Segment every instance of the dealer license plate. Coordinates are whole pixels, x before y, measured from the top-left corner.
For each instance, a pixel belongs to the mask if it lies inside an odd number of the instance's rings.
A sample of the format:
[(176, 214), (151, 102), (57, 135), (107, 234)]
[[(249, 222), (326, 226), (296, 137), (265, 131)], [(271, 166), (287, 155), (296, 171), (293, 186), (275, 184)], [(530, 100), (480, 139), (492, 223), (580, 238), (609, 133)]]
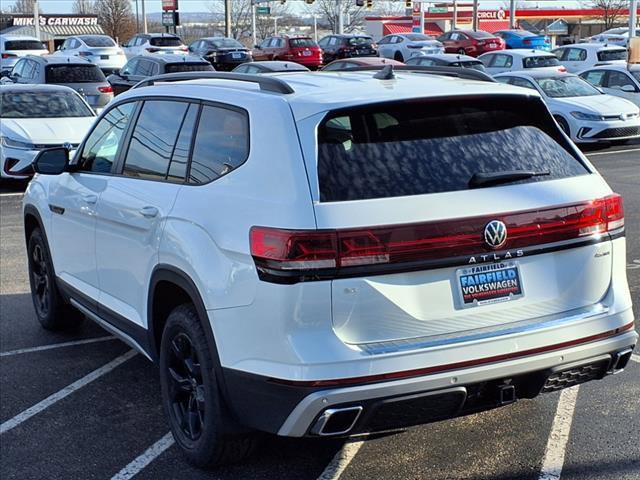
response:
[(102, 55), (100, 56), (101, 60), (108, 60), (110, 58), (109, 55)]
[(518, 264), (514, 262), (501, 262), (497, 263), (472, 266), (456, 270), (456, 287), (459, 292), (462, 308), (484, 305), (512, 300), (523, 296), (523, 289)]
[(497, 46), (498, 45), (494, 43), (490, 43), (489, 46), (491, 48), (496, 48)]
[(303, 51), (303, 56), (311, 56), (312, 52), (308, 50), (304, 50), (306, 51)]
[(240, 53), (232, 53), (232, 58), (234, 59), (238, 59), (242, 58), (242, 54)]

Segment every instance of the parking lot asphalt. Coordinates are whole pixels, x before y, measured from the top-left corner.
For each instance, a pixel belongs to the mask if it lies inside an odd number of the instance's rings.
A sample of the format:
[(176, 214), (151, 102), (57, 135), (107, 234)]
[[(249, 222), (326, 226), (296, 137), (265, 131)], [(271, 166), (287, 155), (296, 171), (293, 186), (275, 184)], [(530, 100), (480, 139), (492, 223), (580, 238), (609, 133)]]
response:
[[(551, 479), (553, 471), (546, 468), (561, 456), (562, 479), (640, 479), (640, 363), (634, 359), (624, 373), (580, 386), (577, 392), (548, 394), (493, 411), (396, 432), (344, 440), (298, 440), (266, 436), (255, 456), (245, 463), (208, 472), (189, 467), (167, 435), (168, 429), (160, 404), (159, 382), (153, 365), (89, 321), (72, 333), (51, 333), (40, 328), (34, 315), (29, 292), (21, 214), (21, 184), (0, 187), (0, 479), (127, 479), (135, 475), (136, 479), (408, 479)], [(628, 275), (636, 318), (640, 318), (640, 142), (634, 145), (584, 149), (615, 191), (624, 195), (627, 233)], [(59, 347), (29, 351), (32, 347), (53, 346)]]

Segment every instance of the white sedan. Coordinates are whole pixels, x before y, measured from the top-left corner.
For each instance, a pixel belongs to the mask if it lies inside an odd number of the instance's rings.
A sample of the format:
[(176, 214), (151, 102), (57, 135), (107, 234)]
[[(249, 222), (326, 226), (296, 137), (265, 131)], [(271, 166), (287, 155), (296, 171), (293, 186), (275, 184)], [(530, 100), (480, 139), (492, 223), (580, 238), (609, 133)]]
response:
[(580, 73), (579, 76), (606, 93), (614, 96), (623, 98), (632, 102), (640, 107), (640, 65), (624, 65), (613, 64), (611, 65), (597, 66)]
[(549, 72), (566, 72), (566, 68), (562, 66), (556, 56), (551, 53), (542, 50), (522, 49), (511, 49), (497, 52), (491, 52), (480, 55), (478, 58), (484, 65), (487, 72), (491, 75), (507, 72), (533, 69), (540, 70), (545, 70)]
[(563, 46), (555, 49), (552, 52), (567, 69), (571, 73), (577, 73), (593, 66), (605, 64), (626, 64), (628, 56), (626, 48), (618, 46), (595, 43), (583, 43)]
[(38, 85), (14, 84), (0, 86), (0, 178), (28, 180), (32, 174), (28, 169), (37, 154), (42, 149), (65, 145), (71, 150), (75, 150), (95, 120), (95, 115), (89, 106), (78, 93), (68, 87), (56, 85)]
[(55, 55), (72, 56), (79, 56), (98, 66), (106, 76), (110, 74), (124, 66), (127, 60), (125, 55), (123, 49), (118, 46), (112, 38), (106, 35), (80, 35), (67, 38)]
[(618, 28), (613, 28), (591, 37), (589, 42), (598, 43), (606, 43), (610, 45), (627, 46), (629, 39), (629, 27), (616, 27)]
[(394, 34), (383, 37), (378, 43), (378, 48), (379, 56), (388, 58), (403, 62), (409, 59), (423, 55), (444, 53), (444, 48), (442, 43), (430, 36), (418, 33), (404, 33), (402, 34)]
[(547, 72), (533, 71), (529, 72), (514, 72), (495, 75), (495, 80), (499, 82), (535, 90), (540, 93), (550, 111), (564, 132), (576, 143), (611, 141), (623, 141), (640, 138), (640, 108), (629, 101), (602, 93), (583, 79), (573, 74), (551, 74)]

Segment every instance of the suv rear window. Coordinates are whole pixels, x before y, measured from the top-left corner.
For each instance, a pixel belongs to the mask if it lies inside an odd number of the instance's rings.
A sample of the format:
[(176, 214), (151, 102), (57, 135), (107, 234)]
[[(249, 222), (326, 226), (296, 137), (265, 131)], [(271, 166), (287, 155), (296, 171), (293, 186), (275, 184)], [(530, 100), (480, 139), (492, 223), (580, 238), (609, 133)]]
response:
[(46, 79), (46, 83), (54, 83), (58, 84), (71, 83), (102, 83), (106, 82), (106, 78), (100, 69), (95, 65), (69, 64), (61, 64), (59, 65), (52, 65), (46, 66), (45, 73)]
[(151, 46), (166, 47), (170, 47), (181, 46), (182, 42), (179, 38), (175, 37), (154, 37), (149, 40)]
[(424, 99), (378, 104), (335, 111), (328, 114), (318, 130), (318, 173), (321, 202), (344, 201), (436, 193), (469, 189), (469, 182), (474, 173), (489, 173), (513, 170), (531, 170), (550, 174), (519, 181), (525, 183), (569, 177), (588, 173), (575, 150), (557, 130), (541, 100), (492, 96), (442, 100)]
[(166, 73), (186, 72), (201, 71), (213, 71), (213, 67), (208, 63), (189, 63), (181, 62), (179, 63), (171, 63), (166, 65), (165, 70)]
[(608, 61), (623, 60), (627, 60), (627, 49), (620, 49), (618, 50), (606, 50), (597, 52), (597, 56), (599, 61)]
[(298, 48), (301, 47), (314, 47), (318, 45), (310, 38), (296, 38), (294, 39), (290, 39), (289, 42), (290, 47)]
[(110, 37), (106, 36), (100, 36), (85, 36), (81, 38), (87, 46), (92, 47), (115, 47), (116, 45), (114, 41)]
[(367, 46), (372, 44), (374, 40), (370, 37), (352, 37), (346, 39), (346, 43), (349, 45), (354, 46)]
[(21, 50), (41, 50), (45, 49), (43, 43), (35, 40), (15, 40), (11, 41), (5, 41), (5, 50), (14, 50), (12, 51)]
[(538, 56), (527, 57), (523, 58), (523, 62), (524, 68), (538, 68), (547, 67), (560, 66), (561, 65), (559, 61), (556, 56), (550, 55)]

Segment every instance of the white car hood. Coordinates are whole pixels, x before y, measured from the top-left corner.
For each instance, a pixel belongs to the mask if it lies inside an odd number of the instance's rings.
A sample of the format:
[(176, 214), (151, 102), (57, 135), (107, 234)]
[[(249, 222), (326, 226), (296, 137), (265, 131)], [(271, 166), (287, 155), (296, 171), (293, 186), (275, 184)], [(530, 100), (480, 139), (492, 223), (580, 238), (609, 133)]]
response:
[(608, 94), (599, 95), (563, 98), (554, 98), (553, 100), (558, 103), (570, 107), (579, 107), (584, 110), (606, 116), (634, 113), (638, 113), (638, 107), (627, 100), (609, 95)]
[(94, 121), (96, 117), (71, 117), (68, 118), (7, 119), (3, 117), (1, 124), (1, 129), (2, 135), (21, 141), (38, 144), (62, 144), (68, 142), (73, 144), (77, 144), (81, 142)]

